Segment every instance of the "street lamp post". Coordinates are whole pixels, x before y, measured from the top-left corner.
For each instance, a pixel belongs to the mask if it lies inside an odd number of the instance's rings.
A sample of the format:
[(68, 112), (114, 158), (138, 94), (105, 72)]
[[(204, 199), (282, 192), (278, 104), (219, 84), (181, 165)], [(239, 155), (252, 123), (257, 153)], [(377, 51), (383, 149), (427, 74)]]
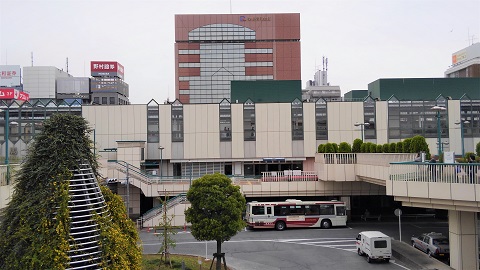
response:
[(366, 141), (365, 140), (364, 130), (365, 126), (369, 126), (371, 124), (367, 123), (359, 123), (357, 122), (353, 125), (356, 126), (360, 126), (361, 130), (361, 137), (362, 141)]
[(440, 116), (441, 111), (445, 111), (446, 109), (445, 107), (436, 105), (430, 109), (436, 112), (437, 124), (437, 134), (438, 154), (439, 158), (442, 152), (441, 132), (441, 125), (440, 121), (441, 115)]
[(461, 133), (461, 138), (462, 154), (462, 159), (465, 155), (464, 140), (464, 124), (468, 124), (471, 123), (467, 120), (464, 121), (460, 120), (461, 121), (455, 122), (456, 125), (460, 125)]
[(160, 146), (158, 148), (160, 151), (160, 178), (164, 177), (163, 176), (163, 153), (164, 147)]

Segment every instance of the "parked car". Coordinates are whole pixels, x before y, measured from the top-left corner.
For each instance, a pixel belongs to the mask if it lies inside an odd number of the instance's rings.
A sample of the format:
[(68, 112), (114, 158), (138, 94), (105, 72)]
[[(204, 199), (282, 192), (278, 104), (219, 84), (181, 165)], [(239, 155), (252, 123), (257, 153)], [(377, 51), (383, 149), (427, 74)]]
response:
[(449, 239), (445, 236), (440, 233), (430, 232), (432, 233), (425, 233), (417, 237), (411, 237), (411, 242), (413, 247), (418, 249), (426, 253), (431, 256), (438, 258), (445, 258), (449, 257)]

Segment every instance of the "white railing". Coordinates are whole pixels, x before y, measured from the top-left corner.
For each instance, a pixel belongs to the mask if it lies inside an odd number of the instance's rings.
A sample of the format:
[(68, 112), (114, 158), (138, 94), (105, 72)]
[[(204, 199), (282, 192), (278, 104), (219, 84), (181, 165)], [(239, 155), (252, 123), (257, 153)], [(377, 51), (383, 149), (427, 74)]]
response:
[[(164, 206), (160, 205), (159, 206), (145, 213), (141, 218), (141, 223), (142, 223), (162, 213), (163, 213), (163, 207)], [(182, 202), (186, 201), (186, 196), (185, 194), (181, 194), (177, 196), (168, 201), (167, 202), (167, 210), (173, 207), (178, 204), (182, 203)]]
[(416, 153), (316, 153), (316, 162), (323, 164), (359, 164), (380, 166), (384, 166), (388, 167), (391, 162), (413, 161), (415, 157)]
[(475, 184), (479, 184), (480, 164), (456, 163), (429, 163), (407, 162), (402, 163), (390, 163), (390, 180), (395, 181), (431, 182), (444, 183)]
[(263, 172), (262, 171), (262, 176), (261, 181), (264, 182), (272, 182), (293, 181), (318, 181), (318, 177), (316, 173), (316, 172), (296, 170), (287, 170), (283, 171)]

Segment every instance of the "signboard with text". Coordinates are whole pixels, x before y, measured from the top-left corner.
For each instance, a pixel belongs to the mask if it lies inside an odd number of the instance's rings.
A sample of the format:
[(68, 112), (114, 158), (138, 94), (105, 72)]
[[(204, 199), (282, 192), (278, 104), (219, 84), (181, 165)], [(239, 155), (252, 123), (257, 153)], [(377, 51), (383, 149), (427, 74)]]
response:
[(29, 94), (13, 88), (0, 88), (0, 100), (8, 100), (13, 99), (23, 101), (29, 101)]
[(9, 87), (20, 86), (21, 84), (21, 70), (19, 65), (0, 65), (0, 86)]
[(91, 61), (91, 76), (96, 77), (118, 77), (122, 79), (124, 79), (124, 68), (120, 63), (111, 61)]

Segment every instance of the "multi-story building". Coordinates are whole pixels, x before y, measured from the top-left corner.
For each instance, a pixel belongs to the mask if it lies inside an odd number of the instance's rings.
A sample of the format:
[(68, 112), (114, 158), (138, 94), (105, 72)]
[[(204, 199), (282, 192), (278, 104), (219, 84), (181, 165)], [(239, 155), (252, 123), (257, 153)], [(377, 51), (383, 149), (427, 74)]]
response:
[(23, 67), (23, 79), (24, 91), (29, 93), (30, 99), (37, 100), (41, 100), (48, 101), (56, 99), (57, 85), (56, 83), (58, 78), (71, 78), (72, 76), (66, 72), (55, 67), (51, 66), (32, 66), (28, 67)]
[(91, 99), (94, 104), (109, 105), (124, 105), (129, 104), (129, 88), (128, 84), (124, 82), (124, 68), (120, 63), (116, 62), (96, 61), (91, 61), (91, 72), (92, 78), (90, 82), (91, 95)]
[(480, 77), (480, 43), (475, 43), (463, 49), (452, 54), (452, 65), (445, 72), (445, 77), (452, 78), (457, 78)]
[[(301, 80), (300, 55), (300, 14), (229, 14), (175, 15), (175, 52), (176, 98), (183, 103), (220, 103), (224, 98), (231, 102), (231, 81), (246, 81), (271, 80), (284, 81)], [(300, 87), (297, 97), (301, 98)], [(272, 93), (277, 85), (272, 85)], [(283, 95), (277, 91), (276, 95)]]

